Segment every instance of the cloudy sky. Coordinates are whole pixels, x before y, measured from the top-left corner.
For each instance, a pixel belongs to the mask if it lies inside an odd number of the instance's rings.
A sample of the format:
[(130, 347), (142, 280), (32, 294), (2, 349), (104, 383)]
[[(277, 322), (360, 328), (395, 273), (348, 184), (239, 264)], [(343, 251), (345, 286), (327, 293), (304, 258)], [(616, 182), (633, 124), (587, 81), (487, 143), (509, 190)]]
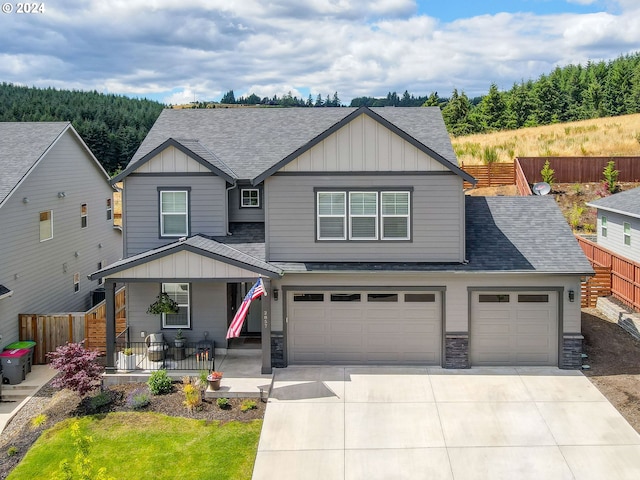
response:
[(640, 0), (147, 0), (48, 0), (36, 3), (37, 13), (19, 13), (21, 3), (0, 0), (0, 81), (31, 86), (86, 90), (145, 97), (172, 104), (200, 100), (219, 100), (222, 94), (232, 88), (237, 96), (255, 93), (261, 97), (290, 93), (303, 97), (338, 93), (344, 104), (358, 96), (385, 96), (389, 90), (424, 95), (434, 91), (447, 97), (455, 87), (473, 97), (485, 93), (492, 82), (502, 90), (521, 80), (534, 79), (558, 66), (610, 59), (640, 50)]

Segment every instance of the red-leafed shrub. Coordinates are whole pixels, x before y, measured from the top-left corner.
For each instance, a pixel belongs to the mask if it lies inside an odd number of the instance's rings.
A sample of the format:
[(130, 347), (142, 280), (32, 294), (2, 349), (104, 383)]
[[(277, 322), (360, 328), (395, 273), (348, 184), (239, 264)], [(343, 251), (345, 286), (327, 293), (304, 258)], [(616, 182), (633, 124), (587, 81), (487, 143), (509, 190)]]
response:
[(60, 388), (67, 388), (80, 394), (84, 395), (94, 389), (99, 383), (104, 368), (97, 363), (99, 352), (88, 350), (84, 347), (83, 341), (78, 343), (68, 343), (47, 354), (50, 360), (51, 367), (59, 371), (61, 375), (55, 378), (51, 385)]

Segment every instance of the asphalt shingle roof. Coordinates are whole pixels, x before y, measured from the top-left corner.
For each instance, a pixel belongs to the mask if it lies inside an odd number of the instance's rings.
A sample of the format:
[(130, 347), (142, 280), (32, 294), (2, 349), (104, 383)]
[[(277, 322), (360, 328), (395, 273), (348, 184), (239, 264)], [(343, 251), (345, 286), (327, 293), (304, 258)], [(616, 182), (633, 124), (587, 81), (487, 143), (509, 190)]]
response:
[(640, 187), (639, 187), (622, 192), (587, 203), (588, 206), (592, 206), (600, 209), (628, 215), (636, 218), (640, 218)]
[(0, 205), (26, 175), (46, 151), (64, 131), (70, 124), (66, 122), (0, 122), (0, 180)]
[[(167, 109), (163, 111), (130, 162), (128, 168), (132, 166), (169, 138), (189, 139), (196, 141), (235, 173), (239, 179), (254, 179), (300, 148), (304, 146), (358, 109), (355, 108), (235, 108), (231, 109)], [(440, 112), (438, 108), (398, 108), (387, 107), (370, 109), (457, 167), (457, 160)]]

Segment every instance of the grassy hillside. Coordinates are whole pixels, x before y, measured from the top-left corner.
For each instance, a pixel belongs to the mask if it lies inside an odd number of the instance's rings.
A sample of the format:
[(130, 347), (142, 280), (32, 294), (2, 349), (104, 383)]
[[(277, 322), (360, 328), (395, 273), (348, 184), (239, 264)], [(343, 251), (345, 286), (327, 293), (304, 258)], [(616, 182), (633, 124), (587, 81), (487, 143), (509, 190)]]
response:
[(504, 162), (512, 161), (514, 157), (535, 156), (640, 156), (640, 113), (622, 116), (602, 118), (484, 134), (453, 137), (452, 142), (459, 161), (469, 165), (486, 163), (487, 160)]

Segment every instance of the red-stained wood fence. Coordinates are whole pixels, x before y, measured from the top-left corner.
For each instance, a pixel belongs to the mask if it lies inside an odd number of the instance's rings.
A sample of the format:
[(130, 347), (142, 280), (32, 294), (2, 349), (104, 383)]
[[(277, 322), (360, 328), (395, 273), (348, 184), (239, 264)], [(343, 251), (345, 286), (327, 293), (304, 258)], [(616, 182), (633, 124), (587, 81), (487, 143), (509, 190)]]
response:
[(603, 170), (610, 160), (615, 162), (615, 169), (619, 171), (618, 182), (640, 182), (640, 157), (518, 157), (517, 160), (520, 164), (524, 175), (530, 184), (542, 181), (541, 171), (546, 161), (550, 162), (550, 166), (554, 171), (554, 179), (556, 183), (591, 183), (603, 181)]
[[(640, 264), (618, 255), (611, 251), (600, 246), (596, 243), (576, 235), (576, 237), (585, 254), (592, 264), (597, 274), (603, 272), (603, 269), (610, 269), (610, 293), (617, 299), (635, 310), (640, 310)], [(608, 295), (607, 290), (603, 289), (600, 296), (604, 296)], [(585, 295), (585, 291), (583, 286), (583, 295)]]
[[(461, 169), (468, 173), (478, 180), (476, 187), (479, 188), (509, 185), (513, 185), (515, 181), (514, 163), (499, 162), (496, 162), (485, 165), (461, 165)], [(464, 181), (464, 188), (471, 188), (472, 184)]]

